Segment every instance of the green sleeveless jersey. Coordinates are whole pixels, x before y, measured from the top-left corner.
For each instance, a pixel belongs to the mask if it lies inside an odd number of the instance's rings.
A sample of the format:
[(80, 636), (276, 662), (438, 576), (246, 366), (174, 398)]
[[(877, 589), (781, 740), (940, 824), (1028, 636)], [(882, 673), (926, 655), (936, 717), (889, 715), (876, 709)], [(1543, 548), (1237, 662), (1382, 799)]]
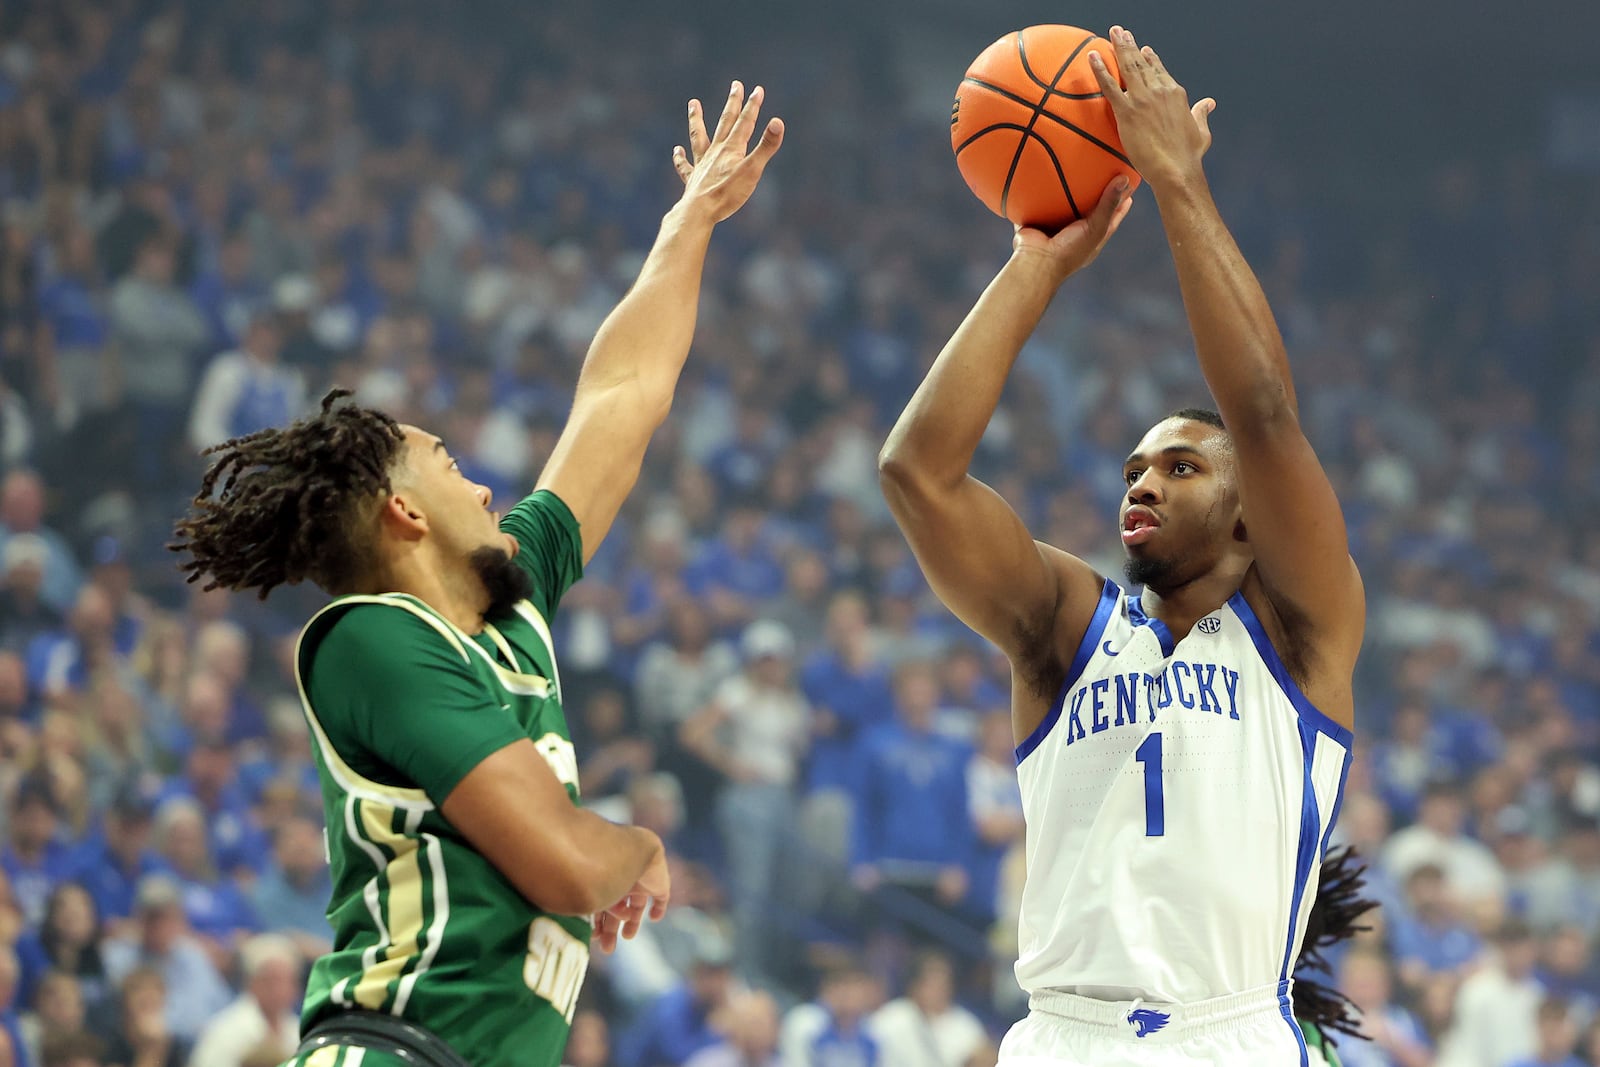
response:
[(516, 740), (530, 737), (576, 804), (577, 765), (563, 711), (548, 621), (561, 595), (582, 573), (581, 541), (576, 520), (555, 495), (540, 491), (520, 502), (501, 522), (521, 545), (516, 560), (532, 577), (536, 594), (474, 636), (466, 634), (416, 598), (400, 594), (339, 597), (309, 621), (295, 655), (299, 686), (320, 772), (333, 888), (329, 912), (335, 948), (313, 966), (301, 1021), (306, 1028), (340, 1009), (364, 1009), (402, 1016), (433, 1032), (476, 1067), (558, 1067), (589, 956), (589, 921), (544, 913), (529, 903), (443, 816), (438, 805), (481, 760)]

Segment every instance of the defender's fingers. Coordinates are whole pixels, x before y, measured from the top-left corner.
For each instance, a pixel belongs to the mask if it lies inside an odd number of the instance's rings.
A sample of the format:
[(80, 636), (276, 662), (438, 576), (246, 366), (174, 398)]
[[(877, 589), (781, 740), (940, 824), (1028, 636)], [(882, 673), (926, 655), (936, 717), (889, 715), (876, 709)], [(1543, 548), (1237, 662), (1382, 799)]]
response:
[(743, 168), (753, 171), (758, 180), (767, 164), (782, 144), (785, 128), (781, 119), (775, 117), (768, 122), (762, 137), (754, 149), (741, 164)]
[(703, 107), (698, 99), (692, 99), (688, 105), (689, 150), (692, 154), (691, 161), (698, 160), (703, 152), (709, 147), (710, 139), (706, 131), (703, 112)]
[(1211, 134), (1209, 128), (1209, 118), (1216, 108), (1217, 104), (1214, 98), (1207, 97), (1199, 101), (1191, 108), (1191, 112), (1197, 124), (1203, 133), (1209, 138)]
[(747, 151), (751, 137), (755, 129), (764, 97), (764, 87), (757, 85), (749, 94), (736, 120), (729, 138), (735, 144), (743, 151)]
[(729, 94), (710, 142), (712, 144), (720, 143), (728, 137), (740, 113), (744, 97), (743, 85), (736, 80), (732, 82)]
[(673, 166), (681, 180), (686, 182), (693, 173), (693, 165), (689, 162), (683, 146), (675, 146), (673, 150)]

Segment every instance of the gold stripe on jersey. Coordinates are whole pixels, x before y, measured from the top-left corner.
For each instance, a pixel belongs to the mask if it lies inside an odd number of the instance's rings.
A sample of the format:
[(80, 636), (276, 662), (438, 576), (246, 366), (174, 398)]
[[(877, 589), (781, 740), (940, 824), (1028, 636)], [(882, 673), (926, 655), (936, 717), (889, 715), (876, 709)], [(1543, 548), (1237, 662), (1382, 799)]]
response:
[(368, 840), (382, 846), (392, 854), (384, 872), (386, 879), (387, 945), (376, 954), (381, 957), (368, 965), (355, 984), (353, 998), (356, 1004), (373, 1011), (383, 1010), (390, 998), (389, 986), (402, 977), (406, 967), (418, 954), (423, 926), (423, 879), (419, 861), (418, 840), (392, 830), (395, 808), (362, 800), (360, 804), (360, 823)]
[(344, 1046), (334, 1045), (327, 1045), (309, 1054), (303, 1062), (303, 1067), (336, 1067), (342, 1057)]
[[(438, 838), (432, 834), (421, 834), (420, 838), (428, 862), (429, 880), (432, 890), (433, 919), (428, 928), (425, 947), (414, 969), (402, 978), (398, 987), (393, 1010), (396, 1015), (403, 1014), (419, 977), (428, 971), (439, 951), (450, 916), (449, 892), (442, 847)], [(407, 830), (414, 833), (421, 818), (415, 823), (408, 821)]]
[(542, 641), (549, 655), (554, 682), (555, 696), (559, 701), (561, 692), (559, 669), (556, 659), (552, 634), (546, 621), (529, 600), (524, 600), (517, 603), (513, 610), (531, 625)]

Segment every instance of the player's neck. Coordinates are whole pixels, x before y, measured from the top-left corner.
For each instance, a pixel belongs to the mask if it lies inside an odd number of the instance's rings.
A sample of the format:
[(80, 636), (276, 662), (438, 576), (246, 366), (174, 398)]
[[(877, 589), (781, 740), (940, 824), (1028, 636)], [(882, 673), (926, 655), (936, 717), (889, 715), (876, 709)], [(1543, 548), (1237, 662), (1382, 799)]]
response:
[(473, 636), (483, 630), (486, 599), (481, 580), (466, 567), (447, 568), (432, 558), (432, 553), (416, 550), (390, 562), (383, 577), (383, 591), (403, 593), (417, 598), (463, 632)]
[(1200, 619), (1222, 607), (1242, 586), (1245, 570), (1224, 565), (1217, 567), (1187, 583), (1164, 591), (1145, 588), (1140, 597), (1140, 603), (1145, 615), (1163, 621), (1176, 640), (1181, 640)]

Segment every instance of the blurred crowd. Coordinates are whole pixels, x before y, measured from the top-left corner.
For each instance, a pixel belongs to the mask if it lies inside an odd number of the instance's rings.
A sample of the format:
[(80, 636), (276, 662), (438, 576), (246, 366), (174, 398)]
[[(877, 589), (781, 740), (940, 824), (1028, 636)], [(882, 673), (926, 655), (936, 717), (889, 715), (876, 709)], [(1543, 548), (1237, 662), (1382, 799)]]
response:
[[(300, 415), (332, 384), (445, 437), (469, 474), (509, 500), (528, 490), (559, 431), (588, 339), (630, 282), (677, 185), (668, 160), (689, 94), (715, 100), (730, 76), (762, 81), (791, 134), (755, 200), (714, 242), (690, 369), (626, 513), (559, 614), (556, 632), (586, 804), (657, 830), (670, 847), (676, 892), (668, 918), (593, 967), (567, 1056), (573, 1067), (981, 1065), (1025, 1005), (1012, 979), (1022, 828), (1007, 714), (1007, 666), (935, 602), (879, 498), (874, 455), (923, 371), (1006, 253), (1008, 233), (960, 185), (938, 117), (907, 107), (883, 66), (839, 38), (739, 41), (737, 70), (707, 38), (650, 13), (623, 20), (539, 8), (467, 16), (408, 4), (61, 0), (0, 10), (0, 1050), (33, 1067), (260, 1067), (292, 1051), (305, 964), (328, 945), (320, 794), (288, 663), (315, 590), (281, 590), (269, 604), (183, 586), (164, 545), (214, 443)], [(1337, 837), (1361, 850), (1381, 910), (1332, 968), (1372, 1040), (1340, 1043), (1350, 1067), (1600, 1066), (1600, 308), (1600, 192), (1507, 151), (1392, 175), (1369, 203), (1338, 196), (1327, 174), (1272, 155), (1269, 137), (1220, 123), (1212, 176), (1227, 215), (1270, 292), (1295, 363), (1303, 420), (1340, 493), (1369, 595), (1368, 645), (1359, 670), (1357, 756)], [(1106, 256), (1069, 285), (1023, 357), (976, 464), (1040, 537), (1121, 575), (1113, 527), (1123, 454), (1166, 410), (1206, 400), (1152, 203), (1144, 201)]]

